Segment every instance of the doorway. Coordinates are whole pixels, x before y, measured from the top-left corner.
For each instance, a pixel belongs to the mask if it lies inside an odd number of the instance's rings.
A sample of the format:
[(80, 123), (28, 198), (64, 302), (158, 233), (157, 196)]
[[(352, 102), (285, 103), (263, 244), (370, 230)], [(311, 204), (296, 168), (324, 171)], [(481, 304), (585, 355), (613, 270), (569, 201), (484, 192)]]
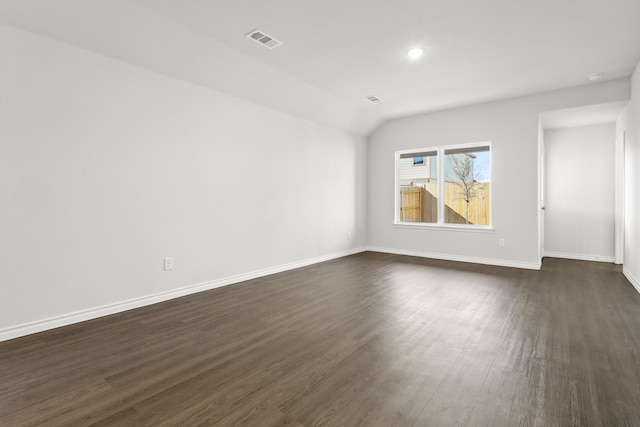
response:
[(627, 102), (619, 102), (544, 113), (540, 115), (539, 132), (539, 234), (540, 256), (622, 263), (620, 239), (624, 227), (620, 214), (620, 189), (623, 183), (623, 175), (619, 170), (621, 146), (616, 134), (616, 120)]
[(615, 262), (615, 123), (544, 130), (544, 163), (545, 167), (544, 186), (545, 215), (544, 256), (610, 262)]

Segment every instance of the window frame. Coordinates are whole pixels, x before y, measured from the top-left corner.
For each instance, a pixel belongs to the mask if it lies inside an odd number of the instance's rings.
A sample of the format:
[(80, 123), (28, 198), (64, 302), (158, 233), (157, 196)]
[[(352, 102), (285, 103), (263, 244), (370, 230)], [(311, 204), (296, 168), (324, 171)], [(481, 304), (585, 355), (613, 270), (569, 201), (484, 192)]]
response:
[[(493, 232), (493, 152), (492, 141), (481, 141), (479, 142), (433, 146), (395, 151), (394, 210), (394, 217), (393, 226), (404, 228), (446, 230), (476, 232)], [(443, 195), (445, 194), (444, 166), (446, 150), (469, 149), (477, 148), (480, 147), (489, 147), (489, 174), (490, 178), (489, 205), (489, 225), (460, 224), (446, 223), (444, 221), (445, 203)], [(438, 223), (413, 222), (406, 222), (400, 221), (400, 159), (402, 155), (417, 153), (432, 152), (435, 151), (437, 156), (437, 160), (438, 204), (437, 208), (438, 214)]]

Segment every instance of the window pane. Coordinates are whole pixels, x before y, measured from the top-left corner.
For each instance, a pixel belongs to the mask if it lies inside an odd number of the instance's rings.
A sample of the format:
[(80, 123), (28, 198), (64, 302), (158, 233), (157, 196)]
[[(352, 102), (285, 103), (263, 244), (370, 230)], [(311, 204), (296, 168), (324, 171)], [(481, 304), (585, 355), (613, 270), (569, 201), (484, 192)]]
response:
[(412, 222), (437, 223), (438, 204), (437, 197), (438, 192), (437, 179), (437, 152), (418, 152), (401, 155), (398, 163), (400, 187), (399, 218), (401, 222)]
[(445, 150), (444, 169), (445, 191), (445, 223), (458, 224), (490, 225), (490, 152), (488, 146), (463, 149)]

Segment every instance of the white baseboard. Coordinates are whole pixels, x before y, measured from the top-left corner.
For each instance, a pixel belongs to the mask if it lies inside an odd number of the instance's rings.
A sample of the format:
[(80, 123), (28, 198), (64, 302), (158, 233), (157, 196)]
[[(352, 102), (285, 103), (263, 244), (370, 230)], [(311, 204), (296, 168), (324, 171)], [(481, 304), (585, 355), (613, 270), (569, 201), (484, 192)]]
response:
[(569, 253), (553, 252), (545, 251), (544, 254), (545, 257), (559, 258), (568, 259), (588, 261), (595, 261), (600, 262), (615, 263), (615, 257), (611, 256), (603, 256), (593, 255), (577, 254)]
[(640, 281), (632, 275), (630, 271), (627, 268), (623, 267), (623, 273), (624, 275), (638, 292), (639, 294), (640, 292)]
[(6, 328), (0, 330), (0, 342), (19, 337), (97, 318), (149, 305), (200, 292), (241, 282), (326, 261), (351, 255), (365, 251), (365, 247), (361, 247), (303, 260), (215, 280), (187, 286), (159, 293), (80, 311)]
[(368, 251), (396, 254), (443, 260), (464, 262), (489, 265), (519, 268), (536, 270), (540, 270), (541, 266), (541, 262), (525, 262), (488, 258), (472, 257), (447, 254), (423, 252), (401, 249), (367, 246)]

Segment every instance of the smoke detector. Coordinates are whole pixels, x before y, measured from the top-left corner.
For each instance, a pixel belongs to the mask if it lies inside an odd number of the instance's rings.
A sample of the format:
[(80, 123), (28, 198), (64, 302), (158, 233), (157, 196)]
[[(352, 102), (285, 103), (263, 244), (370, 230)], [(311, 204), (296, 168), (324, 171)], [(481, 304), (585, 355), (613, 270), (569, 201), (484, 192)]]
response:
[(372, 103), (379, 103), (383, 101), (379, 98), (375, 96), (369, 96), (365, 98)]
[(283, 44), (283, 43), (276, 39), (270, 36), (263, 31), (258, 29), (256, 29), (245, 35), (250, 39), (251, 39), (264, 46), (270, 49), (273, 49)]
[(587, 79), (591, 81), (595, 81), (600, 79), (603, 75), (603, 73), (599, 72), (595, 72), (597, 73), (593, 73), (587, 76)]

